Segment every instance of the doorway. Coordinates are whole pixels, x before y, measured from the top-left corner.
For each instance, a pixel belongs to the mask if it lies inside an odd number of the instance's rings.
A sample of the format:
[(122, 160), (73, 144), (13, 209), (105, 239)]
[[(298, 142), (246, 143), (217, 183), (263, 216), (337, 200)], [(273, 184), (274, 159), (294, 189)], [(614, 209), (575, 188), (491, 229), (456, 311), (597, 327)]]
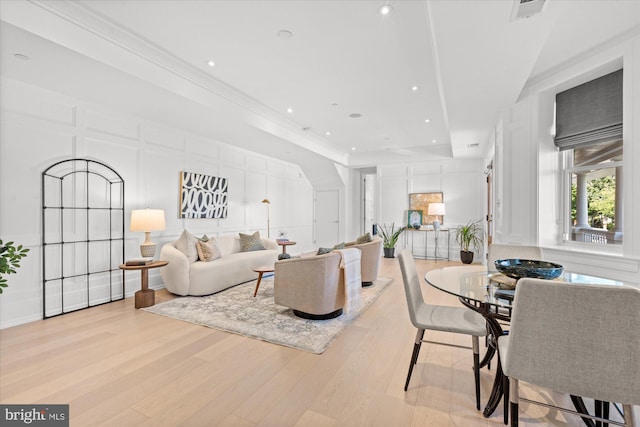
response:
[(339, 190), (321, 190), (316, 192), (315, 199), (315, 243), (317, 247), (332, 247), (340, 241), (339, 236), (340, 221), (339, 196)]
[(370, 232), (372, 234), (376, 234), (375, 225), (376, 212), (375, 207), (375, 191), (377, 174), (363, 174), (363, 203), (364, 209), (363, 228), (362, 233)]
[(493, 160), (487, 167), (485, 171), (486, 177), (487, 193), (487, 212), (486, 216), (487, 228), (487, 244), (489, 247), (492, 243), (494, 231), (493, 228), (493, 210), (494, 202), (493, 179)]

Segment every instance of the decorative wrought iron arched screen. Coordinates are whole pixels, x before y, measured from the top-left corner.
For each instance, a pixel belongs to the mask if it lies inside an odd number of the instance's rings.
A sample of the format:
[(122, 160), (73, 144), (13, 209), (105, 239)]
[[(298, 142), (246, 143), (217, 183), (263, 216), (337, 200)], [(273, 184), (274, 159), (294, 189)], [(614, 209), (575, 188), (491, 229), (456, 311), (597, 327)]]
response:
[(118, 266), (124, 262), (124, 181), (118, 173), (103, 163), (86, 159), (70, 159), (53, 164), (42, 173), (42, 215), (43, 319), (110, 302), (124, 298), (124, 281)]

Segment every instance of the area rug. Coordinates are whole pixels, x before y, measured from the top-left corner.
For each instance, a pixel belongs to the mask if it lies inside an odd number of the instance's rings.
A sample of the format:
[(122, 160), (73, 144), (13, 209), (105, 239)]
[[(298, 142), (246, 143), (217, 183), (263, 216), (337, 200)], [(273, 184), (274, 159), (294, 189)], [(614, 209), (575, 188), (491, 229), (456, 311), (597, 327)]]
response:
[(386, 287), (393, 280), (386, 278), (378, 278), (371, 287), (362, 288), (362, 305), (357, 309), (330, 320), (309, 320), (300, 318), (294, 315), (291, 309), (274, 303), (272, 278), (263, 278), (257, 296), (253, 297), (256, 281), (248, 282), (209, 296), (197, 297), (192, 296), (180, 297), (143, 309), (149, 312), (208, 327), (217, 329), (317, 354), (322, 354), (347, 326), (352, 321), (368, 308), (381, 294)]

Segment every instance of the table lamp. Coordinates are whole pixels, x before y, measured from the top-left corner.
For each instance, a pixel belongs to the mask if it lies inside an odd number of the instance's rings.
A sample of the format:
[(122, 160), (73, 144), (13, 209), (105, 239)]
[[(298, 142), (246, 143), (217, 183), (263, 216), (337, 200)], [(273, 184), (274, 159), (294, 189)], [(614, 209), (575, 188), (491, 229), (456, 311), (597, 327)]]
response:
[(131, 210), (130, 231), (137, 232), (145, 232), (145, 241), (140, 246), (141, 255), (144, 257), (154, 257), (156, 250), (156, 244), (150, 240), (150, 231), (156, 231), (165, 230), (165, 219), (164, 210), (158, 209), (150, 209)]
[(434, 219), (432, 225), (433, 223), (434, 230), (439, 230), (441, 225), (440, 220), (439, 222), (438, 216), (443, 215), (446, 213), (445, 207), (445, 203), (430, 203), (428, 206), (428, 215), (433, 215), (437, 217)]

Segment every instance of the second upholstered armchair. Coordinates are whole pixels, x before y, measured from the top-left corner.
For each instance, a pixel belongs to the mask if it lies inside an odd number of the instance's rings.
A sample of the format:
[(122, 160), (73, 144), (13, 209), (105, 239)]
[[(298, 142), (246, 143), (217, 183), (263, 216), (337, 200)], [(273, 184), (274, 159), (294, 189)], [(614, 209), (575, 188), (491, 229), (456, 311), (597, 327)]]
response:
[(346, 248), (357, 248), (361, 250), (361, 276), (362, 286), (371, 286), (375, 280), (377, 280), (382, 253), (382, 239), (375, 235), (370, 242), (362, 243), (351, 242), (346, 244)]

